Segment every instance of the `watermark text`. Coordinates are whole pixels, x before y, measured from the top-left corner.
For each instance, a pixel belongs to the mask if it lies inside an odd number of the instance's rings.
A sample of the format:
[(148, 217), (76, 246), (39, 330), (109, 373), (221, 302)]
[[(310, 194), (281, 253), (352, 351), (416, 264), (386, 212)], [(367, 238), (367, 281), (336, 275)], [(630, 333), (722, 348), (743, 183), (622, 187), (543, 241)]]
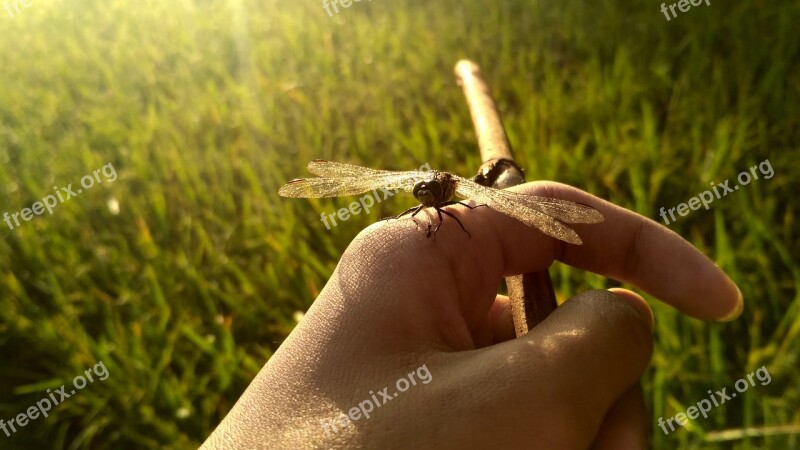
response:
[[(337, 225), (336, 217), (342, 222), (346, 221), (351, 217), (360, 214), (362, 211), (368, 213), (376, 204), (375, 202), (379, 203), (399, 193), (401, 189), (396, 189), (383, 188), (376, 189), (363, 196), (357, 201), (352, 202), (347, 208), (341, 208), (337, 211), (333, 213), (321, 213), (321, 220), (328, 230)], [(431, 171), (430, 164), (426, 163), (419, 167), (418, 171), (425, 172)]]
[[(54, 209), (58, 204), (77, 196), (84, 191), (80, 188), (73, 189), (73, 184), (71, 183), (66, 187), (53, 186), (55, 194), (51, 194), (44, 197), (41, 202), (34, 202), (30, 208), (24, 208), (20, 211), (10, 214), (7, 211), (3, 213), (3, 220), (11, 230), (20, 226), (20, 218), (25, 222), (29, 221), (36, 215), (42, 215), (45, 210), (51, 215)], [(108, 163), (101, 168), (93, 171), (93, 175), (87, 175), (80, 179), (80, 183), (83, 188), (88, 189), (94, 186), (96, 180), (98, 184), (103, 182), (98, 174), (102, 173), (108, 183), (117, 180), (117, 174), (112, 164)]]
[(72, 384), (74, 388), (67, 394), (65, 384), (51, 393), (51, 389), (47, 389), (48, 396), (42, 398), (24, 412), (19, 413), (14, 417), (7, 421), (0, 419), (0, 427), (7, 437), (17, 432), (17, 426), (21, 428), (26, 426), (29, 422), (35, 420), (40, 415), (46, 418), (50, 410), (82, 389), (87, 385), (87, 377), (89, 383), (94, 382), (93, 373), (102, 381), (108, 378), (109, 373), (103, 362), (100, 361), (82, 374), (75, 377)]
[[(737, 392), (727, 393), (727, 387), (713, 393), (708, 389), (709, 398), (698, 401), (695, 406), (688, 407), (685, 412), (679, 412), (675, 416), (667, 418), (666, 421), (660, 416), (658, 420), (658, 425), (666, 435), (675, 431), (675, 422), (679, 426), (685, 426), (689, 419), (695, 419), (700, 415), (706, 418), (713, 407), (717, 407), (733, 398), (737, 397), (737, 393), (742, 393), (748, 390), (750, 386), (755, 386), (754, 376), (760, 381), (762, 386), (769, 384), (771, 381), (771, 376), (764, 365), (754, 372), (752, 372), (744, 378), (739, 379), (734, 383), (734, 387)], [(669, 427), (670, 432), (667, 429), (667, 424)]]
[[(730, 193), (733, 193), (740, 188), (759, 178), (757, 172), (760, 172), (764, 179), (771, 179), (774, 175), (774, 171), (769, 160), (767, 159), (751, 167), (747, 170), (741, 172), (736, 179), (739, 184), (732, 187), (729, 184), (731, 180), (727, 180), (718, 184), (711, 182), (711, 190), (707, 190), (694, 197), (690, 198), (687, 202), (668, 209), (661, 207), (659, 213), (666, 225), (677, 220), (674, 214), (676, 211), (680, 216), (684, 216), (688, 215), (690, 210), (699, 210), (701, 206), (708, 210), (710, 205), (715, 199), (719, 199)], [(668, 214), (671, 221), (667, 218)]]
[(398, 396), (401, 393), (406, 391), (412, 386), (416, 386), (418, 380), (423, 384), (428, 384), (432, 379), (432, 375), (425, 364), (413, 371), (408, 373), (406, 377), (402, 377), (396, 381), (395, 388), (400, 392), (389, 393), (389, 387), (385, 387), (377, 392), (377, 396), (372, 390), (369, 393), (371, 397), (362, 401), (356, 406), (352, 408), (345, 414), (344, 412), (332, 419), (320, 419), (321, 424), (328, 436), (331, 436), (342, 428), (348, 427), (353, 422), (362, 418), (369, 419), (372, 412), (377, 408), (379, 408)]

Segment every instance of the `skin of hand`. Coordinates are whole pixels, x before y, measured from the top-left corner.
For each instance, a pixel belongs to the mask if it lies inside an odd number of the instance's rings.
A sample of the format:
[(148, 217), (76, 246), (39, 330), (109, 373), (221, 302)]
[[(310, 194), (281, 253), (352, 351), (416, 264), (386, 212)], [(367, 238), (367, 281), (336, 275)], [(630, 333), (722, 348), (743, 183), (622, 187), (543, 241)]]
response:
[[(273, 355), (202, 448), (439, 448), (529, 448), (534, 449), (645, 448), (650, 425), (637, 383), (651, 358), (653, 315), (645, 300), (624, 288), (584, 292), (566, 301), (528, 334), (515, 340), (508, 298), (496, 294), (503, 276), (545, 270), (554, 260), (629, 283), (689, 315), (706, 320), (731, 320), (740, 314), (744, 305), (739, 289), (717, 266), (681, 237), (653, 221), (567, 185), (538, 181), (513, 188), (517, 192), (569, 200), (593, 206), (606, 217), (603, 223), (572, 226), (584, 240), (581, 246), (562, 243), (489, 208), (448, 207), (473, 235), (471, 239), (448, 217), (435, 239), (429, 239), (408, 219), (378, 223), (364, 230), (345, 251), (333, 275), (302, 321)], [(399, 393), (397, 381), (415, 372), (417, 383)], [(362, 414), (371, 398), (378, 399), (368, 419)], [(425, 366), (431, 378), (425, 383), (419, 382), (420, 367)], [(343, 413), (355, 418), (343, 426), (337, 418)], [(377, 394), (386, 386), (389, 394), (390, 400)]]

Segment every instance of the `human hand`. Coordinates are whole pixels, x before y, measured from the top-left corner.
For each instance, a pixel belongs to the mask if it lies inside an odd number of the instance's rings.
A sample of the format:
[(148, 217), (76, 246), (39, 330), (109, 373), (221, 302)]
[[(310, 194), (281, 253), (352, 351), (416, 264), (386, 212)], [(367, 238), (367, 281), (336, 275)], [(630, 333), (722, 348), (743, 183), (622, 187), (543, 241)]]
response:
[(515, 340), (508, 299), (496, 294), (502, 276), (545, 270), (555, 260), (634, 285), (687, 314), (706, 320), (733, 319), (742, 312), (742, 297), (734, 283), (706, 257), (679, 236), (655, 222), (567, 185), (536, 181), (513, 189), (520, 192), (575, 201), (596, 207), (607, 219), (601, 224), (571, 225), (585, 241), (581, 247), (560, 242), (489, 208), (451, 207), (472, 234), (471, 239), (447, 218), (435, 241), (427, 238), (408, 220), (382, 222), (365, 229), (349, 246), (326, 286), (301, 322), (271, 358), (203, 448), (590, 448), (644, 448), (649, 424), (636, 383), (648, 364), (652, 350), (652, 312), (638, 294), (622, 289), (586, 292), (571, 298), (526, 335)]

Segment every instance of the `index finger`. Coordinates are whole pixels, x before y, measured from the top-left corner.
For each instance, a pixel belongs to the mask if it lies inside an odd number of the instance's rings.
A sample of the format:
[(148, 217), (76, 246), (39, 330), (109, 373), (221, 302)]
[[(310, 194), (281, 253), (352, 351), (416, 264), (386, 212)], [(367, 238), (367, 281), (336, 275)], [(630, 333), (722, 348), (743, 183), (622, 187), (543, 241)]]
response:
[[(551, 252), (550, 256), (567, 264), (631, 284), (685, 313), (704, 320), (731, 320), (739, 316), (743, 308), (743, 299), (740, 291), (733, 281), (705, 255), (677, 234), (654, 221), (568, 185), (551, 182), (535, 182), (519, 186), (513, 190), (523, 193), (568, 200), (592, 206), (604, 215), (606, 221), (596, 224), (573, 224), (569, 225), (582, 237), (583, 245), (572, 245), (551, 239), (538, 232), (534, 234), (523, 230), (531, 228), (501, 214), (490, 213), (498, 235), (502, 242), (507, 269), (514, 270), (531, 264), (531, 250)], [(538, 268), (526, 268), (523, 272), (532, 271)]]

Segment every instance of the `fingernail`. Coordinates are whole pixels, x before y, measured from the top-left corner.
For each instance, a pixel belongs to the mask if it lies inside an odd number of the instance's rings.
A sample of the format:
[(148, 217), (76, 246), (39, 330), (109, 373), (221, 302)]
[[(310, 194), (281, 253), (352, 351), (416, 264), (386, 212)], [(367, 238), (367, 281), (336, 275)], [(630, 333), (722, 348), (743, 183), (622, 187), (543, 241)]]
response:
[(737, 302), (736, 306), (732, 312), (721, 318), (716, 320), (718, 322), (728, 322), (736, 319), (742, 314), (744, 306), (743, 295), (741, 291), (737, 285), (731, 281), (736, 289), (738, 295)]
[(654, 316), (646, 300), (638, 294), (632, 291), (622, 288), (609, 288), (608, 291), (629, 301), (627, 302), (635, 307), (642, 316), (649, 321), (650, 329), (654, 330)]

